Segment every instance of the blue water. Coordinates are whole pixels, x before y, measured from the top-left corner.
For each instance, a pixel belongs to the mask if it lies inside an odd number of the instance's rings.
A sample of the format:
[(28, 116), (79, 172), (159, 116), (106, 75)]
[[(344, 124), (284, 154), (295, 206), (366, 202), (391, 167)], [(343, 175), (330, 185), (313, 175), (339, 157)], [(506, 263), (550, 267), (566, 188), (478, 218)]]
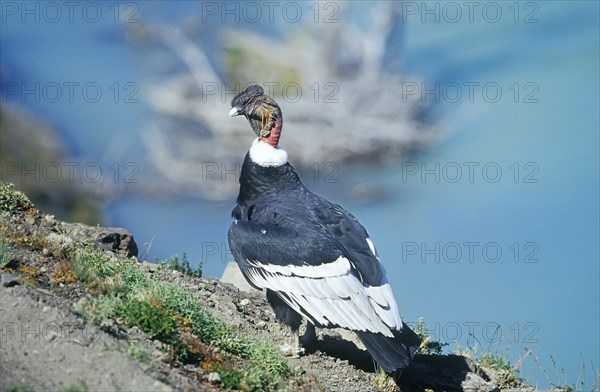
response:
[[(498, 3), (503, 15), (495, 22), (478, 8), (471, 23), (461, 2), (463, 16), (452, 24), (453, 10), (444, 2), (433, 15), (411, 7), (403, 29), (401, 66), (412, 84), (431, 92), (423, 96), (445, 137), (437, 147), (386, 168), (374, 169), (340, 166), (339, 183), (312, 182), (307, 185), (352, 210), (370, 232), (386, 265), (403, 317), (412, 322), (423, 316), (433, 338), (481, 351), (488, 349), (516, 363), (526, 348), (534, 348), (532, 355), (522, 361), (522, 376), (543, 387), (566, 382), (555, 371), (549, 356), (556, 358), (558, 371), (564, 368), (568, 385), (583, 379), (589, 389), (593, 379), (591, 365), (600, 366), (599, 174), (599, 6), (597, 2), (518, 2), (518, 16), (513, 2)], [(95, 104), (82, 99), (53, 103), (10, 97), (9, 102), (23, 106), (55, 124), (67, 139), (74, 156), (108, 165), (113, 161), (136, 160), (142, 176), (150, 170), (138, 137), (150, 114), (144, 102), (144, 86), (158, 72), (147, 64), (157, 48), (130, 45), (122, 39), (123, 26), (106, 17), (98, 23), (3, 23), (1, 37), (3, 82), (19, 83), (79, 81), (99, 83), (105, 95)], [(105, 211), (106, 223), (130, 228), (148, 259), (186, 252), (193, 263), (203, 262), (205, 274), (218, 277), (231, 257), (226, 246), (226, 233), (234, 200), (218, 203), (195, 200), (167, 200), (129, 196), (109, 201)], [(166, 2), (147, 2), (140, 6), (141, 16), (154, 21), (179, 20), (199, 7), (197, 3), (182, 2), (167, 12)], [(383, 189), (386, 196), (374, 203), (360, 203), (346, 192), (358, 184)], [(126, 82), (139, 84), (138, 103), (114, 102), (110, 87), (117, 81), (122, 90)], [(407, 2), (408, 6), (423, 7), (422, 2)], [(585, 362), (586, 376), (580, 375)]]

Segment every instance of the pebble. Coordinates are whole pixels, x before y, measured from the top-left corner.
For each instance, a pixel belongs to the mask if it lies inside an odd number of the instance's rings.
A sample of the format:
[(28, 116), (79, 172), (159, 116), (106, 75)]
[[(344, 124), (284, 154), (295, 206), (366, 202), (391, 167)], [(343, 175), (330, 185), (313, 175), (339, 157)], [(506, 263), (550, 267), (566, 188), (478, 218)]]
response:
[(153, 273), (158, 269), (159, 265), (154, 263), (151, 263), (147, 261), (143, 261), (142, 264), (142, 266), (146, 268), (149, 272)]
[(211, 382), (216, 383), (220, 381), (220, 377), (218, 373), (216, 372), (212, 372), (208, 374), (207, 378), (209, 382)]
[(33, 225), (35, 222), (35, 218), (30, 216), (27, 216), (25, 219), (26, 224), (31, 225)]
[(245, 298), (241, 300), (240, 303), (241, 306), (246, 306), (250, 304), (250, 300), (246, 298)]
[(5, 273), (1, 275), (0, 281), (3, 287), (11, 287), (21, 284), (18, 281), (16, 276), (12, 274), (6, 273)]
[(44, 335), (44, 339), (49, 342), (52, 342), (56, 340), (61, 335), (54, 330), (50, 328), (49, 328), (47, 332)]

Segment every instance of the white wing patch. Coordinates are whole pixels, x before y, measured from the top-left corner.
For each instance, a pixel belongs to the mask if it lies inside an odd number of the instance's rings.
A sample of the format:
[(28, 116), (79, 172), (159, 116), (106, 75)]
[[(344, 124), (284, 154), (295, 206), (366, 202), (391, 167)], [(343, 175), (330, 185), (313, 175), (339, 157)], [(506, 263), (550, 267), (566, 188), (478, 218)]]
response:
[(271, 264), (261, 264), (257, 262), (249, 261), (250, 265), (257, 268), (261, 268), (273, 274), (281, 274), (287, 276), (293, 276), (317, 278), (325, 276), (337, 276), (342, 275), (350, 271), (350, 264), (348, 260), (340, 256), (338, 259), (333, 262), (323, 264), (320, 266), (305, 265), (301, 266), (291, 265), (283, 265), (283, 266)]
[(366, 241), (372, 253), (375, 257), (379, 257), (377, 255), (376, 249), (372, 241), (368, 236), (366, 239)]
[(388, 282), (384, 279), (381, 286), (364, 286), (352, 272), (349, 260), (341, 256), (334, 261), (317, 266), (305, 265), (301, 266), (264, 264), (256, 260), (246, 260), (249, 268), (245, 268), (245, 275), (253, 284), (259, 287), (277, 291), (285, 302), (304, 317), (324, 326), (338, 325), (343, 328), (362, 331), (378, 332), (389, 337), (393, 336), (392, 330), (401, 330), (402, 324), (397, 306)]

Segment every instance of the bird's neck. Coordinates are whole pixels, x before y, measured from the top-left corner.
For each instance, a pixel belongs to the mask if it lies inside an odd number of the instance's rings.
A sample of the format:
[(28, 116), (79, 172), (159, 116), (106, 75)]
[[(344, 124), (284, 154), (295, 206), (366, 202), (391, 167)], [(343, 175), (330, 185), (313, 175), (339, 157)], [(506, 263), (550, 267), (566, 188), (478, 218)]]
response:
[(247, 154), (242, 166), (240, 180), (240, 192), (238, 198), (238, 203), (244, 203), (250, 200), (286, 191), (297, 190), (304, 188), (301, 181), (291, 165), (286, 163), (278, 166), (266, 166), (256, 163), (252, 158), (252, 148), (251, 151)]
[(277, 148), (282, 128), (282, 122), (281, 115), (275, 116), (275, 121), (271, 130), (268, 137), (263, 137), (259, 138), (259, 140), (268, 144), (274, 148)]

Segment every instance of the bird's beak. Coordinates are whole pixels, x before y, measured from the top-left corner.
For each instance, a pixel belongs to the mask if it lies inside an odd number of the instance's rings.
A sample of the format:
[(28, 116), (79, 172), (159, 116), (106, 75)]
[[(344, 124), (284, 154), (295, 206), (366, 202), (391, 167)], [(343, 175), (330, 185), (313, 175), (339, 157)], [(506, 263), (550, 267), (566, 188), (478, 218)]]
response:
[(242, 114), (242, 112), (243, 108), (238, 106), (235, 106), (237, 107), (233, 107), (229, 112), (229, 116), (232, 117), (234, 117), (238, 115)]

